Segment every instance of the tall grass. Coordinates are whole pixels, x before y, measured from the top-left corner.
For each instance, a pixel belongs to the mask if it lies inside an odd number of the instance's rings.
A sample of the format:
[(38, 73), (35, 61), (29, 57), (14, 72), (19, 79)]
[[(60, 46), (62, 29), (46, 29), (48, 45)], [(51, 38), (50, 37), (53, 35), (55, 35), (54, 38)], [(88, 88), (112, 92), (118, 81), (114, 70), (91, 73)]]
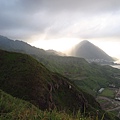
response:
[[(1, 95), (0, 100), (0, 120), (98, 120), (99, 119), (95, 119), (96, 117), (93, 118), (90, 114), (88, 116), (82, 115), (80, 111), (78, 111), (78, 113), (74, 115), (72, 114), (68, 114), (64, 111), (61, 112), (56, 110), (48, 111), (47, 110), (43, 111), (40, 110), (30, 103), (11, 96), (12, 95), (7, 94), (4, 92), (0, 90), (0, 97)], [(100, 119), (103, 120), (103, 119), (104, 118)]]

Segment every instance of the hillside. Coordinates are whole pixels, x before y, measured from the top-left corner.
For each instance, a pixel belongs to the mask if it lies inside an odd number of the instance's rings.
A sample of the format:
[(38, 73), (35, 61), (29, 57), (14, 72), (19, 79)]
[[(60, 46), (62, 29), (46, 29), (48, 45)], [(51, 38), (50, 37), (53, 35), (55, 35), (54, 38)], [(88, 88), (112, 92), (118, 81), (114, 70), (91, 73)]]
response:
[[(26, 101), (22, 100), (18, 98), (16, 98), (6, 93), (1, 90), (0, 91), (0, 97), (1, 95), (0, 104), (0, 120), (19, 120), (17, 119), (22, 120), (42, 120), (46, 119), (53, 120), (79, 120), (77, 119), (86, 120), (90, 120), (90, 115), (89, 117), (87, 116), (88, 117), (83, 116), (79, 111), (76, 115), (69, 115), (64, 112), (65, 111), (60, 111), (60, 112), (55, 110), (51, 111), (42, 111), (30, 103)], [(117, 120), (119, 119), (112, 117), (114, 116), (109, 115), (111, 120)], [(93, 117), (97, 120), (98, 115)]]
[(97, 59), (107, 61), (113, 61), (113, 58), (108, 55), (102, 50), (98, 47), (86, 40), (85, 40), (81, 42), (77, 45), (75, 47), (71, 52), (71, 55), (78, 57), (81, 57), (86, 59), (87, 60), (96, 60)]
[(43, 114), (42, 111), (41, 111), (33, 105), (30, 103), (20, 99), (14, 97), (6, 93), (1, 90), (0, 91), (0, 97), (1, 95), (0, 102), (0, 120), (16, 120), (21, 119), (19, 120), (35, 119), (40, 119), (40, 117), (43, 117), (39, 115)]
[[(67, 77), (68, 77), (81, 88), (86, 91), (95, 96), (97, 91), (102, 87), (106, 87), (110, 84), (115, 84), (117, 87), (120, 86), (120, 81), (114, 75), (115, 73), (120, 74), (120, 71), (111, 67), (107, 66), (102, 66), (92, 63), (94, 64), (90, 64), (82, 58), (62, 56), (57, 56), (55, 51), (52, 50), (46, 51), (33, 47), (28, 44), (21, 41), (14, 41), (2, 36), (0, 36), (0, 48), (10, 51), (13, 51), (25, 53), (29, 54), (43, 64), (49, 69), (54, 72), (56, 72), (62, 74)], [(87, 41), (83, 41), (83, 44), (89, 43), (90, 45), (92, 44)], [(50, 55), (53, 54), (55, 55)], [(92, 46), (94, 46), (93, 44)], [(96, 49), (96, 46), (95, 47)]]
[(6, 37), (0, 35), (0, 49), (9, 51), (18, 52), (25, 53), (31, 55), (37, 55), (38, 56), (43, 55), (41, 56), (48, 55), (62, 55), (60, 56), (65, 55), (61, 53), (56, 51), (50, 50), (46, 51), (42, 49), (37, 48), (28, 44), (28, 43), (18, 40), (12, 40)]
[[(58, 74), (51, 72), (47, 69), (41, 64), (31, 57), (27, 55), (15, 53), (7, 52), (0, 50), (0, 55), (1, 53), (0, 60), (0, 89), (10, 94), (15, 97), (17, 97), (30, 102), (42, 110), (47, 110), (45, 109), (51, 110), (55, 108), (55, 109), (59, 110), (63, 110), (70, 113), (74, 111), (75, 113), (79, 110), (84, 112), (84, 109), (86, 112), (91, 111), (92, 111), (95, 116), (96, 114), (96, 109), (98, 110), (99, 108), (99, 116), (103, 116), (104, 111), (102, 111), (99, 105), (92, 96), (86, 93), (79, 89), (66, 78)], [(110, 120), (110, 116), (106, 114), (105, 118), (109, 120)]]
[(69, 115), (64, 112), (60, 112), (56, 111), (55, 110), (50, 112), (46, 110), (47, 111), (42, 111), (30, 103), (26, 101), (22, 100), (18, 98), (16, 98), (6, 93), (1, 90), (0, 91), (0, 97), (1, 95), (0, 104), (0, 120), (39, 120), (44, 119), (59, 120), (63, 119), (70, 120), (74, 119), (75, 120), (81, 119), (82, 120), (89, 120), (89, 118), (83, 117), (80, 113), (75, 116)]
[(54, 72), (57, 72), (67, 77), (72, 80), (75, 84), (84, 90), (85, 90), (89, 93), (95, 96), (96, 96), (96, 92), (102, 87), (106, 87), (110, 85), (108, 84), (115, 84), (117, 88), (118, 87), (120, 86), (120, 80), (114, 76), (116, 75), (114, 74), (120, 74), (120, 70), (118, 69), (113, 68), (109, 66), (103, 66), (93, 63), (89, 63), (82, 58), (71, 57), (51, 56), (47, 56), (43, 58), (40, 56), (33, 56), (42, 63), (49, 69)]
[(0, 89), (16, 97), (22, 98), (23, 99), (29, 101), (43, 110), (48, 109), (58, 108), (59, 110), (64, 109), (72, 111), (73, 109), (76, 110), (82, 109), (80, 110), (83, 110), (85, 106), (87, 109), (91, 108), (90, 105), (91, 104), (88, 98), (93, 99), (94, 103), (95, 104), (91, 106), (95, 108), (100, 108), (98, 103), (96, 102), (92, 96), (85, 96), (85, 92), (84, 94), (83, 92), (78, 90), (68, 79), (58, 74), (54, 73), (51, 72), (47, 69), (41, 64), (31, 57), (27, 55), (15, 53), (11, 53), (3, 51), (0, 51), (1, 56), (0, 57)]

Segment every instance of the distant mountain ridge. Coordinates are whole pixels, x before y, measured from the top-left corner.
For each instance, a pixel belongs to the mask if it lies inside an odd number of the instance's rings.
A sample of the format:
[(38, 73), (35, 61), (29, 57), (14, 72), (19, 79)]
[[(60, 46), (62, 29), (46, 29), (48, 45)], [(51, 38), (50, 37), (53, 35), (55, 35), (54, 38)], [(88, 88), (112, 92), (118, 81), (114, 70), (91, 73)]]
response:
[(15, 41), (8, 38), (0, 35), (0, 49), (10, 51), (20, 52), (32, 55), (40, 55), (38, 56), (45, 55), (58, 55), (63, 56), (65, 55), (59, 52), (55, 51), (51, 50), (53, 51), (48, 50), (46, 51), (42, 49), (38, 48), (35, 47), (30, 45), (30, 44), (27, 43), (22, 41), (16, 40)]
[[(77, 79), (82, 78), (80, 77), (85, 77), (87, 80), (86, 75), (87, 77), (89, 76), (90, 78), (91, 75), (94, 76), (93, 78), (92, 76), (92, 83), (90, 88), (89, 82), (86, 82), (86, 80), (80, 81), (79, 79), (79, 85), (77, 82), (77, 86), (80, 86), (80, 88), (84, 87), (81, 83), (81, 82), (85, 82), (82, 84), (86, 84), (84, 85), (88, 87), (85, 87), (85, 89), (86, 91), (93, 95), (95, 95), (95, 93), (92, 88), (94, 83), (96, 83), (94, 86), (96, 90), (100, 88), (98, 87), (103, 87), (105, 83), (105, 81), (111, 82), (113, 82), (111, 77), (111, 73), (106, 73), (108, 70), (109, 69), (111, 69), (112, 73), (114, 73), (114, 69), (113, 71), (112, 68), (105, 68), (98, 65), (90, 64), (83, 58), (78, 57), (58, 56), (57, 56), (55, 51), (54, 53), (54, 50), (47, 51), (33, 47), (26, 43), (21, 41), (17, 41), (16, 42), (5, 37), (2, 38), (2, 40), (0, 36), (0, 48), (8, 51), (12, 51), (29, 54), (30, 55), (36, 59), (41, 63), (43, 64), (49, 69), (54, 72), (56, 72), (62, 74), (71, 79), (75, 79), (77, 75)], [(22, 42), (23, 46), (22, 44), (19, 50), (16, 43), (17, 42), (19, 47)], [(109, 81), (107, 80), (109, 79), (105, 76), (108, 75), (110, 76)], [(101, 79), (101, 80), (94, 78), (94, 77), (96, 77)], [(1, 44), (2, 42), (6, 44), (3, 45)], [(4, 39), (8, 39), (6, 40), (4, 42)], [(52, 54), (48, 52), (53, 52)], [(99, 81), (97, 82), (93, 82), (94, 81)], [(91, 79), (88, 80), (91, 81)], [(117, 85), (119, 85), (118, 82)], [(105, 72), (106, 74), (104, 75)], [(117, 72), (116, 70), (115, 72)], [(101, 72), (102, 74), (100, 74)], [(28, 47), (25, 47), (26, 46)], [(99, 74), (99, 77), (98, 76)]]
[(76, 46), (75, 47), (72, 51), (71, 53), (73, 56), (85, 58), (87, 60), (98, 60), (96, 59), (108, 61), (113, 61), (113, 58), (111, 57), (98, 47), (93, 44), (87, 40), (85, 40), (81, 42)]
[(50, 50), (46, 50), (46, 52), (50, 53), (50, 54), (62, 56), (66, 56), (67, 55), (61, 52), (56, 51), (52, 49), (48, 49)]
[[(48, 54), (47, 54), (45, 50), (45, 54), (41, 54), (41, 53), (35, 55), (30, 53), (31, 57), (32, 56), (40, 62), (44, 64), (47, 68), (54, 72), (56, 72), (64, 75), (72, 80), (73, 84), (74, 83), (84, 91), (86, 91), (91, 94), (95, 96), (96, 95), (96, 91), (102, 87), (107, 87), (109, 83), (111, 83), (109, 84), (115, 83), (116, 86), (119, 86), (120, 84), (118, 79), (114, 77), (114, 73), (119, 75), (119, 71), (116, 69), (111, 68), (113, 67), (107, 66), (101, 66), (97, 64), (91, 63), (93, 64), (88, 63), (84, 58), (74, 57), (68, 56), (70, 57), (64, 56), (60, 56)], [(23, 51), (22, 51), (15, 49), (14, 50), (12, 47), (12, 51), (19, 52), (26, 53), (25, 48), (23, 48)], [(88, 98), (91, 101), (93, 101), (89, 103), (91, 104), (94, 106), (94, 104), (93, 99), (92, 99), (88, 97), (87, 100)], [(33, 71), (37, 69), (36, 65), (35, 64), (34, 68), (30, 68), (29, 70), (33, 70)], [(25, 61), (26, 61), (22, 56), (21, 58), (21, 62), (26, 63)], [(54, 78), (50, 76), (52, 75), (45, 75), (46, 77), (46, 79), (47, 81), (49, 77)], [(8, 73), (8, 60), (6, 63), (6, 69)], [(1, 78), (6, 80), (7, 74), (4, 76), (0, 77)], [(3, 71), (2, 75), (6, 73), (1, 66), (1, 71)], [(14, 60), (12, 61), (15, 65), (19, 64), (16, 62), (14, 62), (18, 60)], [(56, 80), (61, 79), (60, 75)], [(4, 60), (0, 59), (1, 60), (0, 62), (4, 62)], [(25, 78), (26, 76), (26, 72), (25, 75), (22, 77)], [(2, 53), (0, 53), (1, 57), (3, 56)], [(30, 62), (28, 62), (31, 67), (32, 67)], [(52, 50), (48, 52), (55, 52)], [(15, 72), (17, 68), (19, 68), (22, 66), (16, 68), (14, 72)], [(30, 72), (30, 75), (33, 73), (34, 72)], [(36, 75), (37, 72), (36, 71), (34, 75)], [(20, 77), (22, 76), (18, 74), (17, 76), (21, 76)], [(16, 41), (10, 40), (14, 42)], [(6, 50), (8, 49), (6, 46)], [(2, 65), (4, 64), (0, 64), (0, 66)], [(22, 71), (26, 71), (26, 69)], [(30, 76), (30, 77), (30, 80), (32, 77)], [(13, 66), (10, 67), (13, 68)], [(11, 72), (10, 70), (9, 74)], [(1, 84), (2, 86), (4, 85), (2, 84)], [(10, 44), (11, 46), (11, 41)], [(7, 50), (10, 51), (11, 51), (11, 50)], [(15, 57), (10, 57), (13, 58)], [(16, 72), (15, 75), (16, 77)], [(19, 60), (17, 61), (19, 62)], [(7, 84), (6, 86), (8, 86)], [(44, 98), (43, 96), (42, 98)], [(110, 120), (109, 118), (108, 120)], [(18, 89), (18, 86), (17, 87)]]
[[(3, 109), (6, 105), (9, 110), (4, 112), (4, 113), (12, 113), (13, 117), (15, 112), (9, 112), (17, 107), (16, 106), (15, 104), (14, 108), (10, 106), (11, 110), (9, 108), (10, 104), (14, 104), (9, 101), (6, 103), (8, 98), (13, 99), (15, 103), (16, 103), (16, 99), (11, 98), (13, 96), (30, 102), (42, 110), (50, 110), (50, 111), (54, 109), (59, 111), (63, 110), (65, 112), (72, 113), (72, 115), (74, 111), (74, 115), (77, 111), (83, 112), (85, 116), (91, 115), (96, 117), (96, 111), (99, 110), (98, 118), (102, 118), (102, 117), (105, 112), (106, 111), (103, 111), (98, 103), (93, 96), (90, 95), (80, 89), (76, 86), (67, 78), (59, 74), (50, 71), (43, 65), (28, 55), (23, 54), (19, 53), (11, 52), (0, 50), (0, 89), (5, 92), (11, 95), (10, 97), (4, 93), (2, 91), (2, 97), (3, 95), (7, 97), (5, 100), (6, 101), (0, 110), (3, 111)], [(104, 120), (118, 120), (118, 118), (111, 114), (107, 113), (104, 116)], [(27, 106), (25, 107), (24, 105), (24, 110), (33, 106), (29, 103), (27, 104), (24, 102)], [(19, 101), (18, 106), (19, 107), (20, 103), (23, 107), (23, 103), (21, 100), (21, 104)], [(1, 98), (2, 102), (3, 102), (3, 97)], [(37, 111), (36, 107), (34, 110)], [(26, 111), (25, 115), (28, 114)]]

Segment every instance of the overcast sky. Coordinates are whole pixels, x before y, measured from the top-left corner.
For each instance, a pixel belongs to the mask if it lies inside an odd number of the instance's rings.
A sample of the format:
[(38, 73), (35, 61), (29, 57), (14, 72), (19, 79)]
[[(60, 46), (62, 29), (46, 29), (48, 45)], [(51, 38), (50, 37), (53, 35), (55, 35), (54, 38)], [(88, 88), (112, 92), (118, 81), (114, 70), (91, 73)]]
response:
[[(29, 43), (36, 45), (36, 44), (42, 48), (42, 44), (44, 44), (48, 43), (47, 47), (49, 47), (51, 41), (55, 42), (56, 40), (56, 44), (60, 42), (60, 40), (65, 43), (64, 48), (66, 43), (66, 47), (67, 49), (67, 44), (70, 40), (71, 45), (85, 39), (92, 41), (95, 44), (100, 46), (104, 50), (108, 53), (108, 51), (110, 55), (110, 49), (114, 49), (112, 47), (116, 48), (115, 49), (114, 53), (111, 53), (112, 56), (119, 56), (120, 58), (120, 46), (119, 48), (120, 42), (120, 0), (0, 0), (0, 34), (9, 37), (13, 39), (16, 39), (23, 40)], [(41, 46), (37, 44), (37, 43), (41, 44)], [(108, 45), (108, 49), (107, 47), (106, 45)]]

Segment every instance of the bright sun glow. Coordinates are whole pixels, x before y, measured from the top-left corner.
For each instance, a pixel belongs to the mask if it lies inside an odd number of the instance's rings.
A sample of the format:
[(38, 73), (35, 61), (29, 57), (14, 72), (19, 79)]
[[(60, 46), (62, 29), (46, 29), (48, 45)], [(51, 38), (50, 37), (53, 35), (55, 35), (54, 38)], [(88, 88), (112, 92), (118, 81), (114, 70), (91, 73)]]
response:
[[(29, 43), (33, 46), (44, 49), (46, 50), (51, 49), (58, 51), (64, 52), (68, 52), (68, 50), (69, 50), (77, 44), (82, 41), (83, 40), (81, 40), (77, 38), (62, 38), (60, 39), (41, 40), (33, 40), (33, 42)], [(116, 58), (120, 59), (120, 49), (119, 45), (120, 47), (120, 42), (114, 42), (110, 41), (112, 42), (105, 40), (107, 41), (97, 40), (99, 41), (93, 40), (88, 40), (92, 43), (100, 48), (104, 51), (109, 55)]]
[(108, 41), (110, 42), (105, 41), (103, 42), (94, 41), (93, 44), (94, 44), (100, 48), (104, 51), (109, 55), (113, 57), (115, 57), (119, 59), (120, 59), (120, 42), (116, 42), (110, 41), (112, 42)]
[(76, 38), (68, 38), (70, 39), (66, 38), (61, 38), (63, 39), (58, 39), (44, 40), (40, 40), (34, 41), (30, 44), (32, 45), (46, 50), (51, 49), (58, 51), (59, 51), (63, 52), (68, 50), (72, 48), (70, 47), (72, 47), (78, 43), (80, 42), (80, 40)]

